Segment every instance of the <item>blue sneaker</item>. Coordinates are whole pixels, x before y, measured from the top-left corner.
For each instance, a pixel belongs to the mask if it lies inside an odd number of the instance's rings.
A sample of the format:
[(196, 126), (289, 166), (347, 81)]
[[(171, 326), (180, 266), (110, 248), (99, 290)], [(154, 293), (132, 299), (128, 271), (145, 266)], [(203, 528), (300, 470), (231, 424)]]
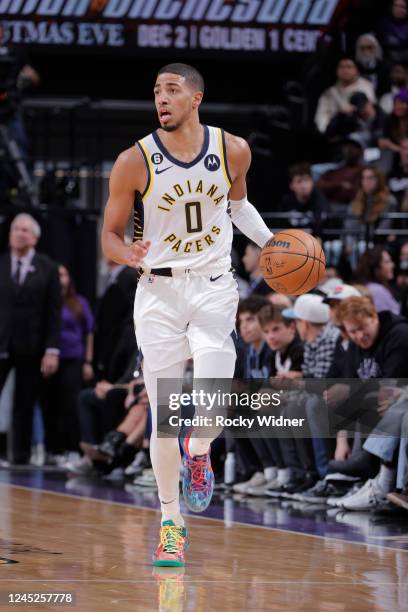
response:
[(189, 430), (185, 436), (181, 438), (181, 443), (184, 454), (182, 461), (183, 470), (182, 479), (182, 489), (185, 502), (188, 508), (194, 512), (203, 512), (209, 505), (212, 497), (214, 486), (214, 476), (211, 464), (210, 455), (210, 451), (204, 455), (191, 457), (188, 451), (189, 440), (191, 436), (192, 430)]

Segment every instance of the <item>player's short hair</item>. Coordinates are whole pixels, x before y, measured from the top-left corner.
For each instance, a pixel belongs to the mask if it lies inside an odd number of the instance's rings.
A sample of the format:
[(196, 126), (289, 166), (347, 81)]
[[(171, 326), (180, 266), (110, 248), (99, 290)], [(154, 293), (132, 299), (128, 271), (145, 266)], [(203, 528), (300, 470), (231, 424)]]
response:
[(237, 316), (246, 312), (256, 315), (264, 306), (268, 305), (268, 301), (265, 297), (258, 295), (253, 295), (239, 302)]
[(282, 323), (288, 327), (294, 324), (293, 319), (288, 319), (283, 316), (282, 312), (287, 308), (283, 306), (279, 306), (269, 303), (267, 305), (263, 306), (257, 314), (258, 319), (261, 327), (264, 328), (267, 324), (272, 323)]
[(311, 177), (312, 176), (310, 163), (306, 162), (303, 162), (290, 166), (288, 172), (289, 179), (290, 183), (296, 176), (302, 176), (307, 175)]
[(158, 72), (158, 77), (160, 74), (167, 73), (176, 74), (185, 78), (186, 83), (194, 90), (204, 92), (204, 81), (203, 77), (199, 71), (195, 68), (190, 65), (182, 63), (173, 63), (163, 66)]
[(341, 325), (346, 321), (351, 321), (360, 324), (367, 318), (371, 318), (377, 316), (377, 311), (371, 299), (367, 297), (351, 297), (342, 301), (337, 311), (337, 316)]

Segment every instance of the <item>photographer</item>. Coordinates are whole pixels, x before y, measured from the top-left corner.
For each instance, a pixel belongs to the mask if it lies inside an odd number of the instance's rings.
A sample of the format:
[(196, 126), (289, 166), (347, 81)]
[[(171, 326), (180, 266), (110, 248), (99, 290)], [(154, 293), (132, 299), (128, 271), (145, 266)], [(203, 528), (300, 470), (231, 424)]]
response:
[(6, 123), (22, 151), (26, 151), (26, 139), (20, 106), (22, 96), (22, 92), (33, 86), (37, 86), (40, 82), (40, 78), (38, 73), (30, 64), (29, 58), (24, 51), (7, 42), (7, 36), (4, 24), (0, 21), (0, 120), (6, 118)]
[[(14, 140), (19, 150), (16, 155), (22, 160), (26, 159), (28, 150), (27, 137), (21, 107), (23, 92), (33, 86), (37, 86), (40, 81), (39, 74), (30, 64), (28, 57), (22, 50), (7, 42), (7, 33), (4, 24), (0, 21), (0, 126), (4, 126), (7, 131), (5, 136), (2, 131), (2, 138), (8, 140), (3, 145), (8, 149), (10, 145), (10, 140)], [(7, 185), (5, 178), (0, 178), (0, 191)]]

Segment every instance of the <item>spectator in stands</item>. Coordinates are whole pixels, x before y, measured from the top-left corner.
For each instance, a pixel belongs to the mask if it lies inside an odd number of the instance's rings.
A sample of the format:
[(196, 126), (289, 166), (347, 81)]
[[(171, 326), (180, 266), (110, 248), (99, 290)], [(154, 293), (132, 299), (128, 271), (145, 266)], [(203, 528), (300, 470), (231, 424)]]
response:
[(391, 85), (390, 91), (386, 93), (381, 97), (380, 106), (385, 113), (389, 115), (392, 113), (394, 105), (394, 97), (403, 89), (408, 87), (408, 66), (405, 64), (394, 64), (391, 69), (390, 75)]
[(376, 237), (375, 230), (380, 229), (386, 230), (392, 228), (392, 220), (383, 217), (386, 213), (395, 212), (397, 208), (397, 202), (394, 196), (390, 192), (387, 186), (385, 176), (381, 170), (371, 166), (367, 166), (362, 170), (360, 188), (355, 198), (350, 205), (349, 214), (350, 215), (345, 224), (345, 228), (349, 230), (350, 234), (348, 237), (348, 249), (351, 250), (355, 244), (356, 239), (362, 241), (365, 250), (369, 244), (380, 241), (384, 242), (393, 236), (380, 236)]
[(78, 397), (83, 381), (89, 383), (93, 378), (93, 338), (94, 318), (89, 304), (85, 297), (77, 293), (69, 272), (64, 265), (58, 267), (63, 302), (60, 341), (59, 345), (60, 353), (59, 369), (49, 380), (45, 386), (45, 392), (42, 397), (41, 402), (43, 410), (46, 438), (45, 442), (47, 452), (55, 455), (66, 454), (79, 451), (79, 427), (77, 407)]
[[(124, 418), (117, 428), (107, 433), (100, 445), (92, 445), (84, 442), (80, 445), (86, 458), (81, 463), (81, 472), (87, 471), (83, 468), (88, 464), (89, 468), (104, 475), (116, 471), (115, 477), (124, 476), (123, 472), (132, 462), (140, 448), (140, 452), (137, 463), (138, 471), (148, 467), (150, 463), (147, 448), (143, 448), (148, 420), (148, 411), (149, 407), (147, 393), (143, 383), (140, 379), (134, 381), (129, 385), (127, 395), (124, 402), (124, 406), (127, 412)], [(128, 475), (135, 475), (134, 471), (127, 471)]]
[(408, 374), (408, 363), (406, 357), (408, 349), (408, 321), (387, 309), (377, 313), (376, 307), (368, 297), (351, 297), (341, 303), (338, 312), (338, 317), (340, 322), (352, 343), (350, 347), (345, 365), (345, 378), (406, 378)]
[(264, 296), (269, 294), (272, 290), (263, 279), (259, 264), (260, 260), (261, 249), (254, 243), (249, 242), (246, 247), (244, 255), (242, 259), (244, 265), (245, 271), (249, 274), (250, 280), (247, 297), (254, 295), (260, 295)]
[(366, 285), (370, 292), (377, 312), (389, 311), (397, 316), (400, 312), (400, 304), (395, 298), (392, 286), (392, 282), (394, 278), (394, 271), (395, 265), (387, 249), (383, 245), (378, 245), (362, 255), (359, 261), (356, 273), (356, 282)]
[(346, 213), (346, 208), (355, 197), (359, 188), (361, 175), (364, 166), (362, 162), (363, 149), (359, 140), (350, 136), (344, 142), (342, 148), (342, 162), (337, 168), (327, 171), (322, 175), (317, 183), (317, 187), (322, 191), (330, 203), (333, 210), (342, 214)]
[[(332, 411), (343, 398), (347, 396), (347, 388), (340, 381), (331, 385), (323, 394), (325, 405), (314, 402), (307, 405), (308, 416), (311, 422), (320, 423), (320, 432), (317, 426), (316, 436), (313, 440), (316, 454), (320, 449), (321, 463), (325, 458), (324, 469), (320, 471), (322, 476), (326, 474), (328, 467), (328, 461), (333, 458), (338, 459), (345, 459), (350, 455), (351, 451), (348, 441), (346, 431), (338, 431), (336, 445), (334, 446), (334, 440), (330, 438), (324, 438), (324, 430), (330, 422), (330, 415), (325, 413), (327, 409)], [(360, 293), (354, 286), (340, 283), (329, 290), (323, 302), (329, 305), (331, 323), (340, 330), (331, 366), (326, 376), (328, 380), (343, 378), (348, 349), (350, 343), (338, 317), (338, 311), (342, 302), (352, 296), (359, 297)], [(333, 481), (325, 477), (318, 481), (315, 486), (302, 494), (301, 500), (311, 503), (323, 502), (329, 497), (342, 497), (349, 488), (349, 484), (341, 481)], [(316, 411), (320, 416), (316, 419)]]
[(261, 327), (258, 320), (257, 315), (261, 308), (269, 303), (264, 296), (253, 295), (239, 303), (237, 314), (237, 318), (239, 334), (245, 344), (238, 352), (235, 376), (242, 379), (261, 378), (263, 379), (269, 377), (271, 353), (264, 338)]
[[(289, 380), (302, 377), (303, 346), (296, 332), (296, 328), (293, 320), (285, 319), (282, 314), (284, 308), (269, 304), (261, 309), (257, 315), (266, 341), (272, 353), (270, 376), (278, 381)], [(305, 478), (305, 473), (296, 449), (296, 441), (292, 438), (270, 438), (267, 431), (262, 443), (266, 446), (274, 460), (275, 472), (271, 478), (267, 479), (263, 485), (249, 487), (246, 492), (250, 495), (257, 496), (268, 495), (267, 491), (279, 489), (296, 476)]]
[(358, 91), (366, 94), (369, 100), (375, 103), (376, 99), (374, 89), (371, 83), (360, 76), (357, 66), (354, 60), (350, 58), (343, 58), (338, 62), (336, 71), (337, 79), (335, 84), (324, 92), (319, 99), (315, 119), (316, 126), (321, 133), (325, 133), (328, 126), (331, 120), (337, 113), (341, 112), (349, 114), (354, 112), (354, 108), (349, 101), (352, 94)]
[(380, 138), (378, 143), (381, 149), (390, 151), (393, 153), (399, 153), (401, 142), (408, 137), (408, 89), (406, 88), (395, 95), (393, 111), (388, 119), (388, 124), (384, 131), (384, 136)]
[(61, 293), (57, 266), (47, 256), (37, 253), (35, 248), (41, 234), (41, 228), (32, 216), (23, 213), (16, 216), (12, 222), (9, 237), (10, 251), (0, 257), (0, 392), (3, 387), (10, 370), (15, 367), (16, 377), (15, 393), (12, 417), (12, 437), (13, 461), (20, 464), (28, 463), (30, 457), (33, 414), (34, 407), (39, 394), (42, 377), (47, 378), (57, 371), (59, 364), (60, 321), (61, 311)]
[(391, 12), (390, 16), (382, 19), (378, 33), (380, 42), (387, 58), (393, 62), (399, 62), (403, 63), (408, 61), (408, 4), (407, 0), (393, 0), (391, 6)]
[[(239, 303), (237, 317), (239, 335), (245, 344), (238, 346), (236, 367), (234, 378), (247, 380), (254, 379), (264, 380), (269, 377), (271, 365), (271, 352), (265, 340), (257, 315), (261, 309), (268, 304), (266, 298), (258, 295), (253, 295)], [(245, 475), (244, 480), (233, 486), (234, 491), (240, 493), (246, 493), (248, 488), (262, 486), (275, 475), (274, 462), (269, 450), (263, 446), (254, 445), (252, 439), (235, 439), (235, 449), (240, 465), (240, 472)]]
[(361, 92), (356, 92), (350, 96), (350, 103), (354, 108), (354, 112), (345, 113), (341, 112), (335, 115), (329, 124), (326, 131), (326, 135), (329, 140), (333, 142), (338, 142), (342, 140), (347, 136), (351, 134), (357, 137), (364, 149), (369, 148), (378, 147), (379, 139), (384, 137), (385, 131), (387, 128), (387, 117), (380, 107), (369, 100), (365, 93)]
[(383, 60), (383, 52), (379, 42), (374, 35), (367, 33), (362, 35), (357, 39), (356, 48), (355, 59), (360, 72), (361, 77), (365, 78), (372, 83), (378, 99), (390, 89), (390, 78), (388, 66)]
[[(408, 365), (405, 358), (408, 348), (408, 321), (388, 311), (377, 313), (374, 304), (366, 297), (351, 297), (342, 303), (338, 312), (339, 319), (351, 341), (345, 365), (345, 377), (366, 379), (373, 378), (406, 378), (408, 373)], [(380, 446), (374, 440), (378, 436), (370, 436), (364, 445), (364, 449), (353, 455), (345, 461), (330, 461), (330, 468), (334, 471), (352, 475), (360, 475), (367, 478), (376, 474), (378, 469), (378, 456), (383, 460), (380, 472), (374, 480), (369, 480), (357, 493), (341, 500), (341, 505), (347, 509), (365, 510), (375, 506), (384, 499), (386, 495), (392, 488), (394, 476), (392, 468), (392, 455), (389, 449), (381, 455)], [(385, 388), (386, 394), (379, 394), (377, 402), (379, 414), (383, 414), (390, 406), (390, 390)], [(395, 418), (397, 410), (384, 418), (391, 421), (392, 428), (396, 425)], [(379, 418), (375, 431), (382, 426), (382, 433), (391, 431), (384, 427), (384, 420)], [(382, 405), (385, 401), (387, 405), (386, 410)], [(387, 447), (391, 440), (385, 441)], [(406, 410), (402, 414), (405, 419)]]
[(324, 195), (315, 185), (313, 180), (309, 163), (305, 162), (290, 167), (288, 172), (290, 192), (284, 196), (278, 209), (288, 213), (288, 218), (289, 226), (301, 228), (310, 228), (315, 236), (320, 236), (322, 232), (324, 222), (329, 209), (329, 205)]
[[(132, 393), (135, 380), (139, 375), (137, 367), (138, 359), (138, 353), (136, 348), (129, 360), (126, 368), (115, 383), (104, 380), (98, 382), (94, 388), (81, 390), (78, 400), (78, 410), (80, 429), (80, 444), (97, 445), (101, 443), (105, 435), (117, 427), (126, 415), (125, 400)], [(89, 462), (82, 459), (78, 462), (68, 463), (66, 467), (71, 471), (89, 473)]]
[(137, 275), (136, 271), (123, 265), (119, 265), (112, 261), (108, 261), (109, 275), (103, 292), (97, 303), (95, 329), (94, 367), (96, 378), (112, 382), (118, 379), (126, 368), (135, 346), (133, 315), (134, 300), (137, 283)]
[[(322, 297), (314, 294), (305, 294), (297, 299), (293, 309), (285, 309), (281, 312), (283, 317), (296, 320), (296, 325), (299, 336), (304, 343), (304, 355), (302, 367), (302, 374), (305, 379), (325, 378), (332, 364), (338, 339), (340, 335), (339, 330), (329, 323), (330, 314), (329, 307), (324, 303)], [(305, 471), (302, 478), (296, 477), (288, 483), (277, 489), (271, 490), (268, 494), (273, 497), (277, 497), (283, 494), (288, 495), (299, 494), (313, 487), (317, 480), (317, 469), (320, 458), (315, 452), (311, 439), (296, 439), (296, 444), (300, 452), (299, 442), (302, 442), (303, 451), (302, 462)], [(305, 416), (307, 398), (303, 398), (299, 407)], [(314, 425), (310, 422), (311, 431)]]

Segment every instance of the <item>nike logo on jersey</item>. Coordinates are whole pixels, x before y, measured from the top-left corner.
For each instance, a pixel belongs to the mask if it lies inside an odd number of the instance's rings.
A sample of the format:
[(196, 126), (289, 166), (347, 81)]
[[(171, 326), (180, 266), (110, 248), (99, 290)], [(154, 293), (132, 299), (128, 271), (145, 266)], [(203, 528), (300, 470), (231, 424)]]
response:
[(158, 175), (168, 170), (169, 169), (170, 169), (174, 166), (170, 166), (168, 167), (167, 167), (163, 169), (156, 168), (155, 170), (155, 174)]
[(224, 275), (222, 274), (214, 278), (211, 275), (210, 280), (212, 282), (213, 282), (217, 280), (222, 276)]

